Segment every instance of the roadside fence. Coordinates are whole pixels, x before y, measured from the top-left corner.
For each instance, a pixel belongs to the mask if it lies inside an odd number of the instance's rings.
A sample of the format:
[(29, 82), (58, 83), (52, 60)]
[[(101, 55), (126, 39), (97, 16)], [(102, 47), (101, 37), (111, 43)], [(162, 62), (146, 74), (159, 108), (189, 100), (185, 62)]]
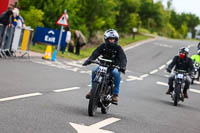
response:
[(21, 57), (25, 56), (26, 54), (29, 58), (30, 57), (28, 52), (29, 50), (30, 45), (32, 41), (33, 33), (33, 29), (28, 28), (14, 27), (10, 27), (8, 26), (4, 27), (4, 26), (0, 24), (0, 57), (3, 58), (13, 57), (17, 57), (17, 55)]

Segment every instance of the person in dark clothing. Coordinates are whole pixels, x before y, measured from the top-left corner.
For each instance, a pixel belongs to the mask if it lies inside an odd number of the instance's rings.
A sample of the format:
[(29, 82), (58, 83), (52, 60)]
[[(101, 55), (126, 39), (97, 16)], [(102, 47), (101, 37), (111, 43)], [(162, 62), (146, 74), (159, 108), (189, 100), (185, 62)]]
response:
[(11, 9), (6, 10), (8, 11), (2, 13), (0, 16), (0, 24), (2, 24), (3, 25), (0, 32), (0, 48), (1, 46), (1, 45), (3, 38), (6, 27), (6, 26), (10, 26), (12, 22), (12, 17), (13, 13)]
[[(194, 68), (193, 67), (193, 62), (191, 58), (189, 56), (188, 58), (189, 50), (188, 48), (181, 48), (179, 52), (179, 55), (178, 55), (174, 57), (172, 62), (171, 62), (166, 70), (167, 70), (167, 72), (171, 73), (171, 72), (173, 68), (174, 66), (176, 71), (177, 68), (178, 69), (184, 70), (190, 74), (191, 75)], [(183, 92), (185, 98), (188, 98), (187, 89), (188, 91), (191, 81), (191, 79), (189, 75), (186, 76), (185, 84)], [(174, 90), (173, 83), (173, 82), (175, 78), (175, 74), (173, 74), (169, 77), (168, 82), (169, 88), (167, 92), (165, 93), (168, 94), (172, 94), (170, 93)]]
[(11, 18), (13, 14), (12, 10), (8, 9), (10, 10), (6, 10), (8, 11), (2, 13), (0, 16), (0, 24), (4, 24), (2, 25), (6, 26), (12, 23), (12, 22)]
[[(118, 102), (118, 98), (120, 83), (120, 72), (124, 73), (125, 74), (126, 67), (127, 63), (127, 59), (125, 54), (123, 50), (119, 44), (118, 46), (118, 42), (119, 36), (116, 30), (112, 29), (108, 29), (104, 34), (104, 37), (105, 43), (101, 44), (83, 64), (83, 66), (85, 66), (91, 63), (91, 60), (94, 60), (101, 55), (104, 57), (102, 58), (108, 59), (113, 61), (115, 65), (119, 66), (120, 67), (119, 71), (118, 69), (114, 69), (112, 72), (112, 74), (114, 77), (114, 82), (115, 86), (114, 87), (113, 98), (113, 102)], [(92, 84), (93, 84), (94, 76), (95, 78), (95, 73), (98, 69), (98, 67), (96, 67), (92, 72)], [(86, 96), (86, 98), (89, 98), (91, 94), (90, 91)], [(91, 86), (93, 87), (93, 85)]]
[(77, 30), (73, 30), (72, 32), (74, 35), (74, 39), (76, 50), (75, 54), (80, 55), (80, 48), (85, 45), (86, 45), (86, 39), (84, 35), (83, 35), (81, 31)]

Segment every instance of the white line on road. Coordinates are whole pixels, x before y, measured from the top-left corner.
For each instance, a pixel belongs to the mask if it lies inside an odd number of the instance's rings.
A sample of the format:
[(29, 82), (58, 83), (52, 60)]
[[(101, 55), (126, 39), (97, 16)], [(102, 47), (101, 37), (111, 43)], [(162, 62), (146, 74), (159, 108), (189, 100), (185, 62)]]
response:
[(151, 71), (150, 74), (154, 74), (154, 73), (158, 72), (158, 69), (154, 69), (156, 70)]
[(129, 46), (125, 48), (124, 47), (124, 51), (126, 51), (130, 49), (134, 48), (143, 44), (146, 43), (156, 40), (154, 39), (151, 39), (144, 41), (134, 44), (136, 45)]
[(166, 65), (163, 65), (159, 67), (160, 70), (166, 67)]
[(165, 64), (169, 65), (172, 61), (173, 60), (170, 60)]
[(62, 92), (75, 90), (80, 89), (80, 87), (71, 87), (73, 88), (68, 88), (62, 89), (52, 90), (55, 92)]
[[(190, 88), (189, 91), (196, 93), (199, 93), (200, 95), (200, 90)], [(157, 81), (156, 83), (159, 85), (168, 86), (168, 84), (166, 83)]]
[(69, 124), (78, 132), (76, 133), (114, 133), (114, 132), (102, 129), (99, 129), (104, 127), (115, 122), (119, 121), (121, 119), (115, 118), (109, 118), (105, 120), (104, 120), (90, 126), (87, 126), (74, 123), (70, 122)]
[(167, 86), (169, 85), (166, 83), (157, 81), (156, 83), (160, 85)]
[(189, 89), (189, 91), (196, 93), (199, 93), (200, 95), (200, 90), (193, 89)]
[(149, 76), (149, 74), (143, 74), (145, 75), (141, 75), (140, 78), (144, 78)]
[(115, 118), (110, 118), (106, 119), (97, 123), (96, 123), (92, 125), (89, 126), (97, 129), (99, 129), (106, 126), (111, 124), (120, 120), (121, 119)]
[(127, 77), (130, 78), (125, 80), (127, 81), (140, 80), (144, 80), (142, 78), (134, 76), (129, 76)]
[(0, 99), (0, 102), (13, 100), (18, 99), (20, 99), (30, 97), (42, 95), (42, 93), (29, 93), (31, 94), (27, 94), (15, 96), (4, 98)]

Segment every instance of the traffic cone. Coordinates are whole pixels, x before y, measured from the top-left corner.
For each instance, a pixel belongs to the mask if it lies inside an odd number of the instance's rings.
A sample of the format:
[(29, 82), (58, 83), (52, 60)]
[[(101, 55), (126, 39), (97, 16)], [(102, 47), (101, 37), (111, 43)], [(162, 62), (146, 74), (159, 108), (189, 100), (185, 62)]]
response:
[(42, 58), (47, 60), (51, 59), (52, 47), (52, 45), (47, 45), (45, 52), (45, 54)]
[(57, 51), (56, 48), (53, 54), (51, 59), (52, 61), (56, 61), (56, 57)]

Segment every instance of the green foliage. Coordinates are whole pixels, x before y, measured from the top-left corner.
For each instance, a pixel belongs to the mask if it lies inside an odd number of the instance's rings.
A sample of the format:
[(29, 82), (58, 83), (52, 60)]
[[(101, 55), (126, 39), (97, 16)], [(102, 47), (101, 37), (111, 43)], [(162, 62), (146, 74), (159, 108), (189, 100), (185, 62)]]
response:
[(37, 9), (33, 6), (31, 6), (28, 11), (21, 11), (22, 16), (24, 17), (25, 23), (28, 27), (29, 26), (34, 29), (38, 26), (43, 26), (43, 23), (42, 23), (44, 12), (41, 10)]
[(146, 29), (152, 33), (157, 33), (160, 35), (172, 37), (174, 38), (179, 37), (185, 37), (188, 31), (192, 32), (194, 37), (195, 28), (200, 22), (199, 18), (195, 14), (185, 13), (179, 14), (170, 8), (173, 7), (172, 0), (168, 0), (167, 6), (166, 10), (161, 1), (155, 2), (152, 0), (19, 0), (18, 6), (21, 7), (21, 15), (24, 17), (26, 25), (29, 25), (34, 28), (38, 25), (39, 26), (43, 26), (51, 28), (60, 29), (60, 26), (56, 25), (56, 22), (63, 13), (66, 8), (69, 17), (68, 20), (71, 29), (81, 30), (88, 39), (90, 41), (95, 40), (97, 31), (105, 31), (106, 29), (113, 28), (117, 29), (121, 33), (130, 33), (133, 27), (142, 28)]

